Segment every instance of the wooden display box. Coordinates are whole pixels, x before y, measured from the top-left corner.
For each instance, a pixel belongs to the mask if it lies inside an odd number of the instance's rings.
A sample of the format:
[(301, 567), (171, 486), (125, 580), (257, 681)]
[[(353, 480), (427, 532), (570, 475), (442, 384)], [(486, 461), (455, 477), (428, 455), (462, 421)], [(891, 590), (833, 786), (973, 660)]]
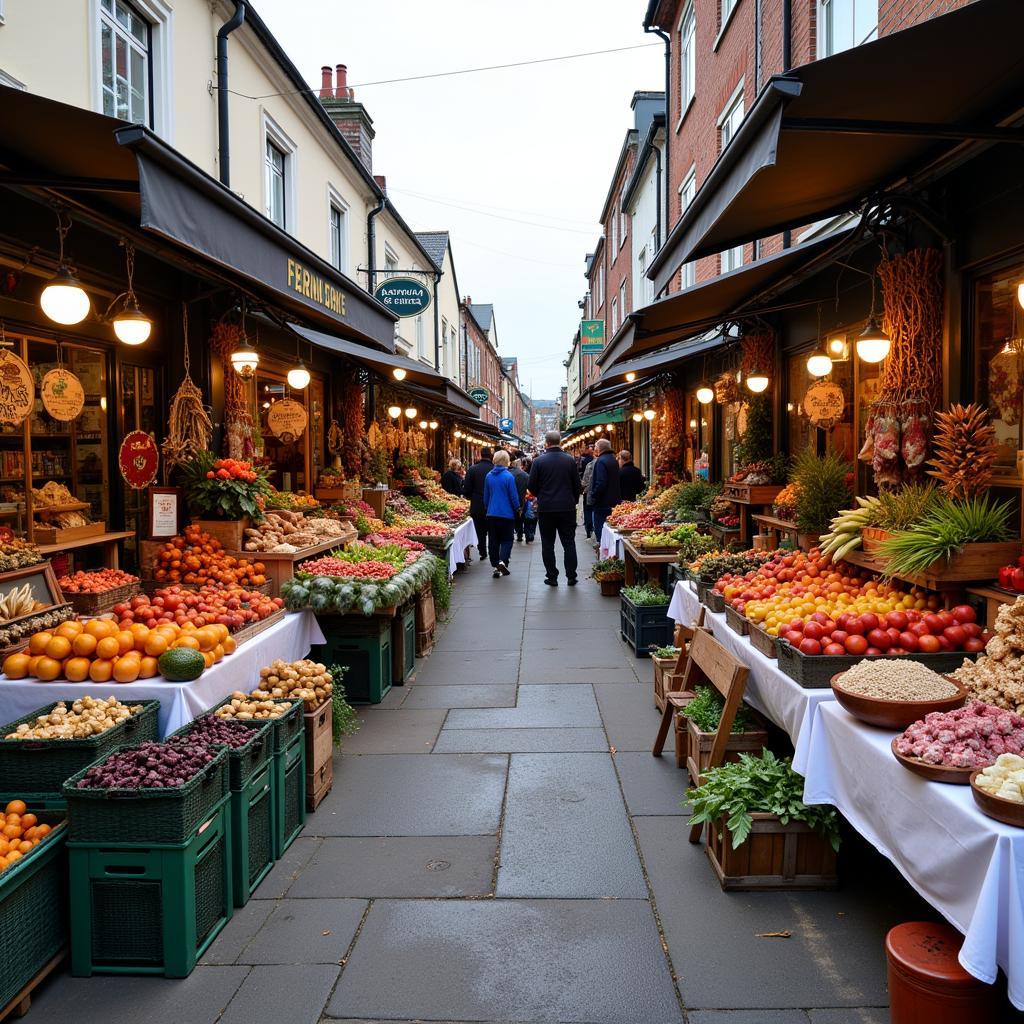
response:
[[(688, 718), (679, 714), (677, 718), (677, 728), (685, 722), (687, 737), (687, 767), (693, 786), (701, 785), (701, 775), (710, 765), (710, 757), (716, 733), (703, 732)], [(750, 753), (760, 755), (767, 740), (767, 730), (765, 721), (759, 714), (748, 707), (747, 710), (754, 724), (752, 728), (740, 733), (731, 733), (727, 742), (724, 763), (738, 762), (740, 753)]]
[(682, 684), (683, 672), (676, 672), (676, 666), (678, 662), (678, 656), (667, 658), (660, 658), (652, 655), (654, 687), (654, 703), (659, 710), (664, 711), (666, 701), (665, 697), (666, 693), (680, 691)]
[(730, 501), (742, 504), (757, 505), (772, 505), (776, 497), (784, 489), (782, 485), (755, 485), (742, 483), (728, 483), (723, 484), (722, 497)]
[(313, 811), (330, 789), (332, 781), (333, 744), (332, 727), (332, 700), (328, 699), (315, 709), (304, 713), (307, 783), (306, 788), (307, 808)]
[(192, 523), (220, 542), (221, 546), (228, 552), (237, 552), (242, 551), (244, 544), (244, 531), (251, 526), (251, 520), (247, 516), (237, 520), (209, 520), (193, 519)]
[(314, 490), (314, 497), (321, 502), (328, 503), (340, 501), (344, 501), (346, 496), (344, 487), (326, 486), (317, 486)]
[(599, 580), (600, 592), (602, 596), (611, 597), (616, 597), (620, 595), (624, 582), (624, 578), (618, 577), (616, 578)]
[(368, 504), (373, 508), (377, 518), (382, 518), (389, 491), (385, 489), (369, 488), (362, 488), (362, 500)]
[(776, 815), (754, 812), (752, 829), (745, 843), (734, 849), (723, 818), (706, 826), (706, 852), (723, 891), (827, 890), (836, 888), (838, 882), (835, 852), (829, 843), (802, 822), (792, 822), (783, 826)]
[(750, 622), (748, 632), (751, 644), (755, 649), (770, 659), (776, 660), (778, 656), (776, 638), (756, 623)]
[(33, 539), (36, 544), (56, 544), (79, 540), (101, 535), (107, 532), (105, 522), (97, 522), (69, 528), (62, 528), (40, 523), (33, 524)]
[(301, 571), (301, 562), (342, 546), (357, 538), (357, 532), (353, 527), (343, 534), (325, 540), (317, 544), (302, 548), (295, 552), (263, 552), (232, 549), (228, 553), (237, 558), (245, 558), (253, 562), (258, 561), (264, 565), (271, 596), (279, 596), (283, 584), (294, 577), (296, 571)]
[(724, 607), (726, 622), (733, 631), (742, 636), (747, 636), (750, 623), (748, 619), (730, 605), (726, 604)]
[(307, 811), (314, 812), (331, 790), (333, 783), (333, 762), (330, 758), (314, 772), (307, 772), (306, 785), (306, 793)]
[(416, 633), (434, 633), (436, 625), (435, 604), (431, 586), (427, 585), (417, 596), (415, 609)]
[(893, 536), (887, 531), (882, 529), (871, 527), (864, 527), (861, 532), (863, 553), (871, 554), (876, 553), (883, 542)]

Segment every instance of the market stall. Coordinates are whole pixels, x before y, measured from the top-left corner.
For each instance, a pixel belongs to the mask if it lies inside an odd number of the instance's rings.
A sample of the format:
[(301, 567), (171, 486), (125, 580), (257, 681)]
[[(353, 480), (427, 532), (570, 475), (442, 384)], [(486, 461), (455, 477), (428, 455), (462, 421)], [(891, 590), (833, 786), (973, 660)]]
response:
[(468, 518), (456, 528), (451, 545), (448, 551), (448, 563), (449, 575), (454, 575), (459, 564), (465, 564), (469, 550), (478, 544), (478, 538), (473, 520)]
[(600, 548), (600, 555), (602, 558), (613, 557), (623, 558), (623, 540), (622, 535), (606, 522), (603, 526), (601, 536), (599, 540)]

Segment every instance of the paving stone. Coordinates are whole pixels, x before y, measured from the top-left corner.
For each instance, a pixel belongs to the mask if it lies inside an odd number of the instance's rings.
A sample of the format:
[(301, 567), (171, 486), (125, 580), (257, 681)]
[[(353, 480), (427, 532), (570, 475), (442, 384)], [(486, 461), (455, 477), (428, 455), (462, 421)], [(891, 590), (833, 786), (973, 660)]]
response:
[[(612, 745), (619, 751), (650, 751), (658, 730), (660, 714), (653, 705), (649, 686), (641, 684), (631, 686), (595, 684), (594, 689), (602, 720)], [(667, 741), (665, 749), (670, 749)], [(674, 754), (664, 755), (674, 758)]]
[(31, 1018), (34, 1024), (109, 1024), (113, 1021), (155, 1024), (214, 1024), (250, 973), (247, 967), (199, 967), (186, 979), (168, 979), (153, 977), (108, 976), (77, 979), (61, 973), (46, 982), (32, 996)]
[(480, 633), (480, 641), (475, 651), (439, 653), (432, 654), (418, 672), (416, 681), (418, 685), (443, 684), (503, 684), (516, 683), (519, 675), (519, 651), (507, 652), (497, 651), (485, 654), (484, 634)]
[(337, 964), (347, 952), (368, 905), (365, 899), (324, 898), (313, 900), (289, 898), (273, 902), (259, 901), (271, 909), (271, 913), (237, 956), (236, 963), (256, 965), (277, 964)]
[(446, 712), (442, 709), (403, 709), (385, 710), (374, 708), (358, 708), (360, 727), (357, 732), (344, 738), (343, 747), (346, 754), (398, 754), (429, 753), (444, 723)]
[(588, 686), (537, 685), (519, 688), (516, 707), (501, 709), (455, 709), (449, 712), (445, 725), (447, 729), (469, 729), (599, 727), (601, 723), (592, 688)]
[(327, 1008), (327, 1017), (386, 1020), (580, 1022), (599, 1024), (681, 1024), (682, 1018), (649, 905), (642, 901), (589, 900), (379, 901), (373, 904), (352, 955)]
[(434, 753), (483, 752), (506, 752), (510, 753), (608, 751), (608, 741), (603, 729), (599, 728), (484, 729), (453, 729), (444, 727), (434, 747)]
[(516, 702), (516, 684), (480, 684), (475, 686), (465, 685), (435, 685), (412, 688), (404, 705), (405, 709), (420, 708), (443, 709), (454, 708), (491, 708), (514, 707)]
[[(253, 895), (253, 899), (259, 900), (268, 899), (277, 899), (283, 897), (315, 852), (321, 840), (305, 834), (300, 834), (260, 884)], [(307, 829), (312, 827), (313, 819), (307, 818)], [(340, 770), (340, 761), (334, 770)]]
[[(530, 610), (526, 613), (524, 624), (526, 630), (564, 631), (574, 635), (579, 631), (599, 630), (607, 633), (611, 627), (609, 615), (600, 613), (603, 606), (599, 606), (592, 610), (561, 610), (541, 613)], [(609, 610), (618, 611), (618, 605), (610, 602), (605, 609), (606, 614)], [(579, 638), (581, 643), (586, 643), (586, 637)]]
[[(783, 1009), (779, 1010), (706, 1010), (690, 1011), (688, 1015), (688, 1024), (808, 1024), (807, 1015), (801, 1009)], [(851, 1019), (847, 1024), (855, 1024)]]
[(471, 652), (480, 657), (485, 647), (487, 651), (518, 652), (521, 646), (522, 619), (506, 621), (502, 615), (496, 613), (487, 620), (474, 607), (472, 620), (464, 623), (458, 616), (435, 643), (434, 654), (443, 654)]
[[(716, 1008), (871, 1007), (886, 1005), (886, 966), (883, 945), (887, 929), (902, 920), (914, 919), (922, 910), (912, 892), (878, 856), (864, 878), (844, 876), (844, 888), (832, 893), (723, 893), (700, 845), (687, 843), (688, 825), (679, 817), (640, 817), (633, 820), (684, 1003), (691, 1010)], [(789, 930), (790, 939), (761, 939), (757, 933)], [(742, 964), (741, 971), (721, 971), (721, 964)], [(713, 922), (711, 927), (694, 928), (694, 921)]]
[[(888, 1007), (853, 1007), (843, 1008), (809, 1009), (807, 1014), (811, 1024), (890, 1024), (890, 1015)], [(1023, 1016), (1013, 1011), (1014, 1015), (1013, 1019), (1019, 1020)], [(1009, 1021), (1011, 1017), (1004, 1018)]]
[[(394, 710), (400, 708), (405, 701), (412, 687), (408, 684), (401, 686), (393, 686), (384, 697), (379, 704), (373, 705), (373, 709), (378, 710)], [(409, 682), (415, 681), (415, 678)]]
[(256, 1021), (289, 1020), (297, 1023), (317, 1021), (341, 970), (340, 965), (296, 964), (285, 966), (254, 966), (218, 1024), (252, 1024)]
[[(606, 666), (610, 659), (624, 659), (627, 655), (633, 657), (632, 651), (618, 637), (618, 633), (610, 633), (604, 621), (605, 629), (593, 634), (589, 630), (580, 635), (574, 630), (524, 629), (522, 636), (523, 662), (530, 658), (551, 660), (556, 664), (567, 663), (570, 667), (589, 668)], [(596, 621), (606, 620), (607, 616), (595, 613)]]
[(504, 792), (508, 758), (499, 754), (436, 754), (430, 756), (398, 755), (342, 756), (333, 788), (307, 826), (323, 836), (410, 836), (489, 835), (497, 833)]
[(292, 888), (290, 896), (300, 899), (321, 899), (327, 897), (439, 897), (482, 896), (491, 893), (497, 845), (495, 836), (458, 836), (452, 837), (396, 838), (326, 838), (317, 854)]
[(647, 898), (647, 890), (610, 755), (599, 753), (571, 754), (514, 754), (511, 758), (496, 891), (498, 896), (584, 898), (588, 897)]
[(653, 757), (650, 751), (617, 751), (614, 760), (630, 815), (681, 815), (689, 813), (682, 805), (689, 782), (687, 770), (677, 768), (670, 736), (670, 740), (660, 758)]
[(278, 905), (280, 901), (270, 900), (250, 900), (245, 907), (235, 909), (232, 917), (201, 959), (203, 965), (224, 965), (235, 964), (245, 948), (262, 927)]

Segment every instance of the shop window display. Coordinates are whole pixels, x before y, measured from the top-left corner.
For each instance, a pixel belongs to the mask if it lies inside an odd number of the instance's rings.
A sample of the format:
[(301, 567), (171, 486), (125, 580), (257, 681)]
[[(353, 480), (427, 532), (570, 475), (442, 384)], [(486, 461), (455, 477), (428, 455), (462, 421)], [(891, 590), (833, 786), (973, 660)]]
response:
[[(807, 370), (808, 349), (791, 355), (788, 359), (787, 374), (787, 407), (788, 453), (795, 456), (809, 447), (817, 450), (818, 442), (817, 430), (810, 422), (804, 410), (803, 400), (810, 386), (819, 381), (835, 384), (842, 389), (844, 398), (843, 416), (832, 428), (825, 432), (825, 452), (832, 453), (852, 462), (856, 453), (854, 449), (854, 405), (853, 368), (851, 359), (834, 359), (831, 372), (824, 377), (814, 377)], [(842, 340), (843, 335), (832, 336)]]

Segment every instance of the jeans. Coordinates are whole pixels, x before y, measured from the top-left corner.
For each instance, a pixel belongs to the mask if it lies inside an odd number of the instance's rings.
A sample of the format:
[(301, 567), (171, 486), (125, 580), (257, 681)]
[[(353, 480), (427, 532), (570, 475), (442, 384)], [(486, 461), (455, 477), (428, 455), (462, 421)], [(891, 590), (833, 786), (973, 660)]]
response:
[(514, 520), (505, 518), (490, 516), (486, 518), (487, 524), (487, 534), (490, 551), (490, 563), (495, 569), (500, 561), (508, 565), (514, 542)]
[(593, 519), (593, 528), (596, 537), (599, 543), (605, 522), (612, 510), (611, 507), (602, 507), (594, 506), (592, 511)]
[(478, 540), (478, 550), (481, 561), (486, 560), (488, 555), (488, 518), (484, 512), (479, 514), (471, 514)]
[(534, 541), (536, 533), (537, 523), (536, 517), (524, 519), (524, 528), (525, 540), (529, 543)]
[(575, 542), (576, 510), (572, 511), (540, 513), (539, 520), (543, 562), (547, 579), (557, 580), (558, 574), (554, 545), (556, 534), (561, 542), (566, 576), (570, 580), (575, 580), (577, 576), (577, 554)]
[(590, 505), (584, 499), (583, 508), (583, 519), (586, 535), (588, 539), (595, 530), (594, 523), (594, 507)]

